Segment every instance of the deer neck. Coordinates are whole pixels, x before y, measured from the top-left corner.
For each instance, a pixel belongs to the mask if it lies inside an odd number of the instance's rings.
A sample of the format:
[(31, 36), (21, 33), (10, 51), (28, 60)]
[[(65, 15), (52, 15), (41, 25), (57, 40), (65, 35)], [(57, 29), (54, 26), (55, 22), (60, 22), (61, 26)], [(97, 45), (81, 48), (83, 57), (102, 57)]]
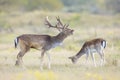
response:
[(80, 58), (83, 54), (84, 56), (84, 50), (81, 49), (75, 56), (76, 58)]
[(62, 32), (60, 33), (56, 36), (53, 37), (53, 39), (57, 42), (62, 42), (67, 36), (63, 33)]
[(66, 36), (64, 33), (60, 33), (56, 36), (54, 36), (51, 38), (51, 42), (50, 45), (51, 43), (51, 48), (56, 48), (54, 47), (58, 46), (62, 45), (63, 40), (67, 37)]

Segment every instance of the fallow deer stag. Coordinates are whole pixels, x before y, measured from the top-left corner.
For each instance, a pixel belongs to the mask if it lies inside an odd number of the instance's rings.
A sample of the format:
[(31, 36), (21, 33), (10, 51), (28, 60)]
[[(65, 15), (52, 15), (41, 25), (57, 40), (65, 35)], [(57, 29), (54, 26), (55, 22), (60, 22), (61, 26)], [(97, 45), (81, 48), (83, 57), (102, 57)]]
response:
[(60, 45), (67, 36), (68, 38), (68, 36), (73, 34), (74, 30), (68, 28), (69, 25), (64, 24), (66, 25), (64, 25), (61, 21), (59, 17), (56, 17), (57, 23), (58, 24), (53, 25), (50, 23), (48, 17), (46, 17), (45, 20), (46, 25), (50, 26), (49, 27), (58, 29), (60, 32), (59, 34), (55, 36), (45, 35), (40, 35), (28, 34), (24, 34), (17, 37), (14, 41), (15, 45), (15, 49), (18, 45), (20, 47), (20, 51), (17, 56), (16, 64), (14, 65), (22, 65), (22, 58), (25, 54), (27, 52), (31, 49), (29, 48), (32, 48), (43, 51), (41, 53), (41, 60), (40, 69), (44, 68), (43, 67), (43, 58), (45, 53), (46, 53), (49, 59), (48, 67), (49, 69), (51, 68), (50, 55), (47, 53), (46, 52), (52, 48), (53, 48)]
[(100, 55), (101, 61), (101, 65), (103, 65), (103, 63), (105, 59), (104, 60), (104, 55), (103, 51), (106, 46), (106, 40), (105, 40), (101, 38), (96, 38), (98, 39), (95, 39), (88, 41), (85, 42), (80, 50), (75, 56), (69, 57), (69, 59), (71, 59), (73, 63), (76, 63), (79, 58), (83, 55), (86, 54), (86, 61), (88, 64), (88, 58), (90, 53), (92, 58), (95, 68), (96, 66), (96, 64), (94, 56), (94, 52), (96, 52)]

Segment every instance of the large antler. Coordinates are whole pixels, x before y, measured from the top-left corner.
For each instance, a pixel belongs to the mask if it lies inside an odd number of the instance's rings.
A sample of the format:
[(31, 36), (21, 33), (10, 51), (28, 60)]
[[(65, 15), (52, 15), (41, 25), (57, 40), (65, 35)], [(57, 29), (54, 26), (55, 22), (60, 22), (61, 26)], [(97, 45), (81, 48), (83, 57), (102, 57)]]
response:
[(53, 28), (57, 28), (60, 32), (61, 27), (58, 27), (58, 22), (56, 25), (52, 25), (49, 21), (48, 15), (45, 20), (45, 24), (49, 26), (49, 28), (52, 27)]
[(49, 22), (48, 15), (45, 19), (45, 25), (49, 25), (47, 26), (56, 28), (58, 26), (54, 25), (54, 26)]
[(46, 23), (44, 23), (50, 27), (56, 28), (60, 31), (63, 30), (69, 26), (70, 25), (66, 25), (66, 23), (64, 26), (59, 17), (56, 17), (57, 23), (56, 25), (53, 25), (49, 22), (48, 15), (45, 20)]
[(59, 16), (55, 18), (57, 19), (59, 25), (64, 29), (68, 27), (70, 25), (68, 24), (64, 24), (63, 26), (63, 23), (61, 21)]

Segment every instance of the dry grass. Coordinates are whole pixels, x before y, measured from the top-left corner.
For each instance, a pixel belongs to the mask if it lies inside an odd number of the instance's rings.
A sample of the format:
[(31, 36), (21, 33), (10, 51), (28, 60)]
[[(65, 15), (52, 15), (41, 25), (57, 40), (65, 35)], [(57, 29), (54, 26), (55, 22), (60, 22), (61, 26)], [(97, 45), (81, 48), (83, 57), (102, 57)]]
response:
[[(118, 17), (120, 16), (116, 15), (114, 16), (108, 15), (106, 16), (100, 15), (80, 14), (75, 13), (71, 14), (63, 13), (58, 13), (54, 12), (54, 13), (47, 12), (43, 12), (35, 11), (36, 12), (24, 13), (25, 14), (19, 13), (11, 13), (10, 15), (4, 14), (5, 15), (2, 14), (5, 21), (7, 21), (9, 25), (14, 27), (12, 27), (14, 31), (13, 33), (4, 33), (0, 34), (0, 80), (51, 80), (72, 80), (70, 79), (79, 80), (119, 80), (120, 70), (120, 53), (119, 55), (120, 49), (120, 35), (119, 37), (120, 31), (120, 21)], [(45, 61), (44, 70), (40, 72), (39, 66), (40, 68), (40, 58), (39, 60), (40, 55), (40, 51), (32, 50), (25, 55), (23, 59), (24, 60), (24, 64), (27, 68), (15, 67), (14, 65), (16, 60), (16, 56), (18, 52), (18, 50), (16, 50), (15, 51), (13, 42), (14, 38), (20, 34), (26, 33), (49, 34), (53, 35), (57, 34), (57, 32), (52, 30), (53, 29), (46, 29), (46, 27), (43, 28), (43, 24), (44, 19), (43, 18), (48, 14), (51, 18), (58, 15), (62, 18), (64, 22), (69, 22), (71, 26), (75, 31), (73, 35), (66, 39), (61, 47), (58, 47), (49, 51), (50, 54), (52, 59), (52, 66), (51, 70), (47, 69), (47, 56), (45, 56)], [(77, 53), (80, 49), (83, 43), (87, 40), (92, 39), (97, 37), (101, 37), (106, 39), (107, 41), (107, 46), (105, 50), (106, 64), (103, 66), (94, 67), (91, 58), (89, 58), (89, 65), (84, 64), (85, 60), (85, 56), (84, 56), (80, 58), (77, 64), (72, 64), (68, 57), (73, 55)], [(97, 63), (99, 66), (99, 57), (96, 53), (96, 57)], [(30, 20), (31, 21), (32, 19), (32, 24), (28, 24)], [(38, 27), (38, 25), (42, 25), (42, 26)], [(53, 23), (56, 21), (52, 21)], [(18, 27), (21, 26), (23, 27)]]
[[(105, 66), (99, 66), (95, 68), (93, 65), (92, 61), (90, 58), (89, 65), (87, 65), (83, 62), (85, 62), (85, 56), (84, 56), (80, 59), (79, 60), (77, 64), (71, 64), (73, 63), (67, 58), (77, 52), (73, 51), (70, 51), (62, 50), (58, 52), (55, 51), (57, 50), (51, 50), (50, 52), (52, 59), (52, 66), (51, 70), (47, 69), (47, 64), (48, 60), (46, 55), (45, 57), (45, 61), (44, 70), (42, 71), (40, 71), (39, 65), (40, 67), (40, 62), (39, 55), (40, 57), (39, 51), (34, 51), (29, 52), (24, 56), (23, 61), (24, 59), (24, 64), (26, 68), (19, 67), (15, 67), (14, 64), (15, 64), (16, 56), (18, 51), (11, 49), (7, 50), (11, 53), (6, 52), (8, 51), (2, 51), (0, 54), (0, 79), (3, 80), (27, 80), (25, 79), (32, 80), (62, 80), (68, 80), (72, 79), (79, 80), (79, 79), (84, 80), (114, 80), (119, 80), (120, 68), (120, 63), (119, 58), (120, 57), (116, 58), (110, 55), (113, 55), (112, 53), (107, 53), (106, 60), (107, 61)], [(98, 55), (96, 55), (96, 59), (99, 64), (99, 59)], [(117, 53), (114, 55), (118, 55)]]

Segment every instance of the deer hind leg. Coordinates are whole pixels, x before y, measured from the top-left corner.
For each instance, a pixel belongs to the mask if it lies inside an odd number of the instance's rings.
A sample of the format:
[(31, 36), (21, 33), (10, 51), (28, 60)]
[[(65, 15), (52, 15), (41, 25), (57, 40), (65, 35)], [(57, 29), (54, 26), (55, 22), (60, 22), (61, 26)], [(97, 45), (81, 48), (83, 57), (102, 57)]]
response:
[(25, 54), (30, 48), (26, 46), (24, 46), (24, 49), (23, 47), (19, 53), (18, 52), (17, 59), (15, 65), (18, 66), (20, 66), (21, 64), (21, 67), (23, 63), (22, 58)]
[(95, 54), (91, 52), (91, 56), (95, 67), (96, 67), (96, 63), (94, 55)]
[(105, 61), (104, 56), (104, 55), (103, 51), (99, 51), (98, 53), (99, 53), (101, 60), (100, 62), (101, 66), (103, 65)]

